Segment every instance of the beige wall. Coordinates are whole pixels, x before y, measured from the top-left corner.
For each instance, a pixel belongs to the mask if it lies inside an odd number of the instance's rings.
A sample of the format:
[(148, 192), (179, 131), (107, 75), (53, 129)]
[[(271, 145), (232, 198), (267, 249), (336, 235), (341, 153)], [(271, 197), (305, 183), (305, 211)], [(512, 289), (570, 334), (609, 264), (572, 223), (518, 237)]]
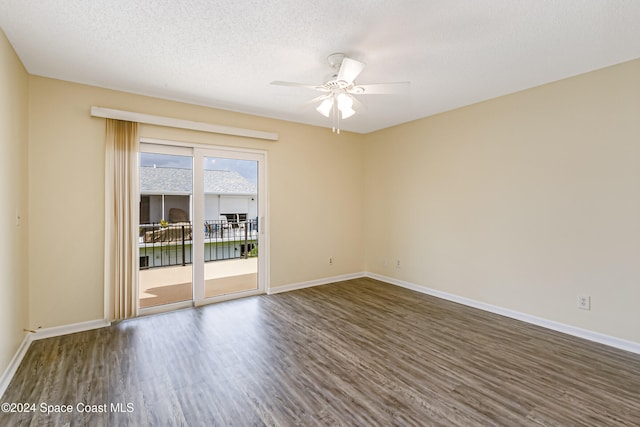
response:
[[(143, 125), (141, 135), (148, 137), (267, 150), (268, 160), (268, 209), (270, 220), (270, 287), (275, 287), (362, 271), (365, 264), (359, 243), (363, 241), (364, 167), (362, 159), (363, 135), (346, 133), (336, 136), (326, 129), (261, 118), (156, 99), (38, 77), (30, 77), (29, 141), (30, 263), (29, 296), (30, 325), (35, 328), (56, 326), (103, 318), (104, 150), (104, 119), (90, 118), (89, 111), (92, 105), (280, 133), (280, 141), (270, 142)], [(334, 258), (334, 265), (327, 264), (329, 256)]]
[[(366, 267), (368, 271), (478, 301), (640, 343), (640, 60), (630, 62), (370, 134), (366, 139)], [(592, 311), (576, 309), (577, 294), (592, 295)], [(396, 259), (401, 260), (401, 269), (394, 268)]]
[[(27, 244), (27, 163), (28, 113), (27, 105), (28, 97), (28, 75), (1, 30), (0, 33), (0, 224), (2, 224), (2, 236), (0, 240), (0, 377), (12, 359), (25, 335), (23, 329), (28, 326), (27, 289), (28, 283)], [(16, 226), (16, 209), (21, 217), (20, 225)]]

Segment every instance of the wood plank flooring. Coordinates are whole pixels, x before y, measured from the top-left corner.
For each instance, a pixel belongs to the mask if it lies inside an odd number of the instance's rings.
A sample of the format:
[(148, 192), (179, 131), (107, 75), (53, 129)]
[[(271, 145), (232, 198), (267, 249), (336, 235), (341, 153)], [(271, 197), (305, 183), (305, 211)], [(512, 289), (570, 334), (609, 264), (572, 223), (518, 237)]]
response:
[[(483, 426), (487, 425), (620, 426), (640, 425), (640, 356), (368, 279), (358, 279), (276, 295), (254, 297), (122, 322), (111, 327), (34, 342), (1, 401), (36, 404), (36, 411), (0, 414), (0, 426), (211, 426), (313, 426), (336, 425), (379, 426), (402, 425)], [(41, 403), (73, 406), (72, 413), (43, 413)], [(101, 406), (106, 404), (106, 413), (80, 413), (77, 403)]]

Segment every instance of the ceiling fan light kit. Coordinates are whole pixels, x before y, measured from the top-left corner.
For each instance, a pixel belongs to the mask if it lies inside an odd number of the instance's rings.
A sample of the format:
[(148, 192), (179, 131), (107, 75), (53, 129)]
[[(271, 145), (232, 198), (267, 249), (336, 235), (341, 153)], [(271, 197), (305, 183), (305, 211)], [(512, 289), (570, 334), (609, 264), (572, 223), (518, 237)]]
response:
[(340, 133), (340, 120), (348, 118), (355, 114), (355, 110), (353, 108), (353, 99), (350, 95), (343, 93), (336, 94), (332, 93), (322, 101), (320, 105), (315, 109), (327, 118), (331, 115), (333, 123), (332, 128), (333, 132)]
[(329, 116), (334, 105), (333, 100), (334, 99), (326, 99), (321, 102), (321, 104), (315, 109), (319, 112), (326, 117), (330, 117)]
[(355, 80), (365, 67), (365, 63), (347, 57), (342, 53), (335, 53), (328, 56), (327, 60), (329, 64), (336, 72), (330, 80), (321, 85), (302, 84), (298, 83), (278, 81), (271, 82), (272, 85), (303, 87), (327, 93), (311, 101), (321, 101), (316, 110), (322, 115), (332, 119), (332, 131), (340, 134), (340, 120), (348, 118), (355, 114), (354, 103), (361, 105), (353, 95), (378, 94), (390, 94), (403, 92), (409, 86), (409, 82), (384, 83), (380, 84), (369, 84), (360, 86), (356, 85)]

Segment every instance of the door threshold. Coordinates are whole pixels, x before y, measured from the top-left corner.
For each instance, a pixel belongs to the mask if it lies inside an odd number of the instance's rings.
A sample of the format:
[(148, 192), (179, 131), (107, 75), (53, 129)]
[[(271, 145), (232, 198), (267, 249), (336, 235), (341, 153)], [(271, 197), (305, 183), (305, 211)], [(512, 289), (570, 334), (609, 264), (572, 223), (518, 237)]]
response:
[(149, 307), (141, 308), (138, 311), (138, 317), (162, 313), (188, 308), (194, 307), (194, 304), (192, 300), (184, 301), (178, 302)]

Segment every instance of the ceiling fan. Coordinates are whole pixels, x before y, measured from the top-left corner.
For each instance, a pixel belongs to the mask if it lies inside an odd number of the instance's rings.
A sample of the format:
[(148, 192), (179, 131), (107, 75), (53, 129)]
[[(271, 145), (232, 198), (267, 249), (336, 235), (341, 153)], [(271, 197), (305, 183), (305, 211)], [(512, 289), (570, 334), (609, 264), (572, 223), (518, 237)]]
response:
[(332, 132), (340, 133), (340, 120), (348, 118), (355, 114), (354, 106), (362, 107), (361, 103), (354, 95), (385, 94), (395, 94), (405, 92), (409, 86), (410, 82), (401, 82), (357, 85), (355, 80), (365, 67), (365, 63), (347, 57), (342, 53), (335, 53), (328, 56), (327, 60), (335, 72), (328, 81), (320, 85), (306, 84), (292, 82), (278, 81), (270, 82), (274, 85), (308, 88), (324, 93), (310, 101), (310, 103), (320, 102), (316, 110), (326, 117), (332, 117)]

